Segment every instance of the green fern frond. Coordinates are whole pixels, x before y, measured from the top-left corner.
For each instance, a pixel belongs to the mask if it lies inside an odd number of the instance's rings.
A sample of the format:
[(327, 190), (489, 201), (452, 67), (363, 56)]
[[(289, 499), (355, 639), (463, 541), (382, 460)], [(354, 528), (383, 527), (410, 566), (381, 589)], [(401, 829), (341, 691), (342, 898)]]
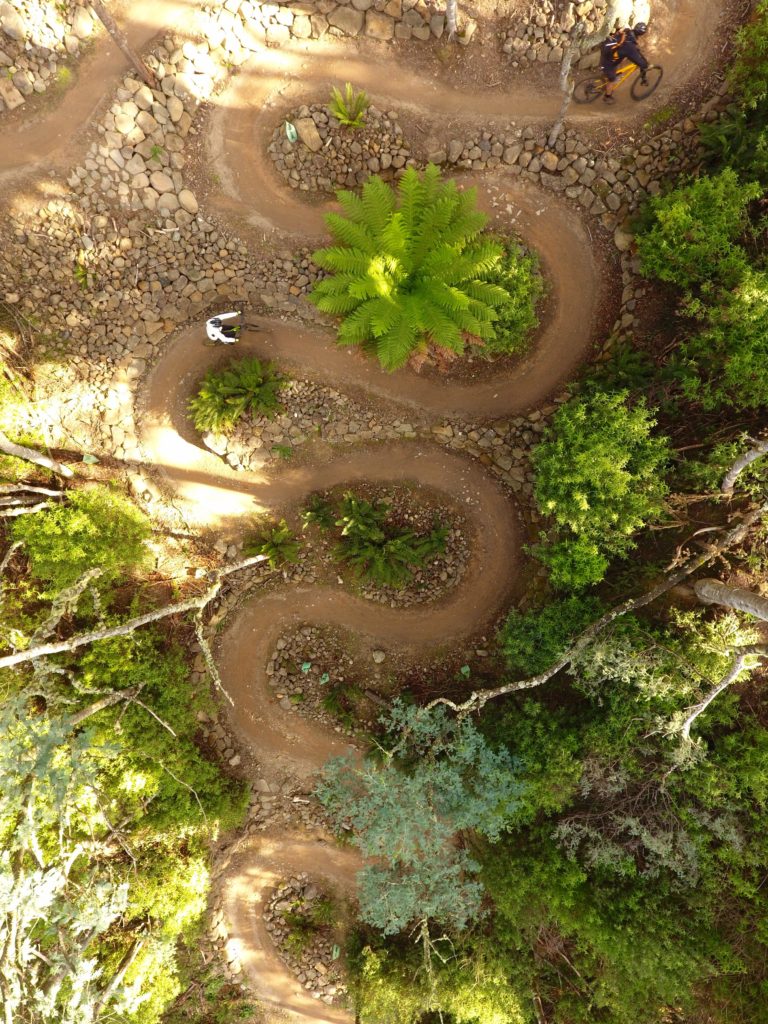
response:
[(335, 213), (328, 213), (326, 217), (326, 223), (335, 240), (342, 245), (353, 247), (373, 256), (377, 250), (377, 243), (373, 234), (366, 225), (357, 223), (346, 219)]
[(396, 202), (395, 192), (379, 177), (371, 176), (363, 186), (361, 204), (366, 223), (374, 235), (380, 235), (386, 228), (395, 210)]
[[(345, 215), (355, 223), (362, 224), (366, 224), (366, 216), (361, 197), (355, 193), (344, 189), (336, 190), (336, 197)], [(329, 213), (324, 216), (327, 224), (328, 218), (337, 215)]]

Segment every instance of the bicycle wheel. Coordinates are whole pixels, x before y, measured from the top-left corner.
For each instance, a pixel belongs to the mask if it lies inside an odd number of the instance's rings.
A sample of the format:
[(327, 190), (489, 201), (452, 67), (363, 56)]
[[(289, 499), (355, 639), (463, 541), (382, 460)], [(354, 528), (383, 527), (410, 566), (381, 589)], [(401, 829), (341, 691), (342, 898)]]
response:
[(657, 88), (660, 83), (663, 76), (663, 69), (659, 66), (649, 66), (646, 70), (644, 79), (638, 74), (634, 75), (630, 90), (632, 98), (637, 101), (643, 100), (650, 96)]
[(576, 84), (573, 91), (572, 96), (575, 102), (582, 104), (591, 103), (604, 93), (605, 89), (605, 85), (602, 80), (592, 77), (583, 80)]

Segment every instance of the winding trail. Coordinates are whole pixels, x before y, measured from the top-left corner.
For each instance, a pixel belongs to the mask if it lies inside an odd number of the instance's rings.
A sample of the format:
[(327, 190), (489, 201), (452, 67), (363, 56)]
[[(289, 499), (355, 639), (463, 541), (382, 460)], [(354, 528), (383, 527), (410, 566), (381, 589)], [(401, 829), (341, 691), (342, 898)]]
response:
[[(187, 523), (231, 535), (242, 533), (244, 517), (295, 508), (310, 491), (356, 481), (417, 481), (461, 503), (476, 532), (473, 559), (458, 588), (437, 604), (404, 610), (381, 608), (332, 586), (281, 587), (248, 599), (218, 638), (217, 657), (222, 680), (237, 709), (232, 725), (256, 755), (267, 778), (298, 777), (308, 790), (320, 765), (350, 748), (339, 735), (280, 708), (271, 693), (265, 667), (278, 636), (290, 625), (305, 622), (342, 626), (359, 636), (363, 647), (427, 653), (439, 644), (472, 636), (498, 614), (520, 588), (522, 530), (514, 503), (478, 462), (423, 441), (360, 447), (346, 454), (323, 454), (309, 467), (241, 473), (202, 447), (185, 417), (185, 404), (203, 371), (226, 357), (221, 351), (202, 348), (198, 326), (172, 340), (148, 380), (142, 419), (142, 443), (148, 464), (155, 465)], [(446, 416), (484, 418), (509, 416), (539, 405), (570, 377), (589, 353), (601, 299), (602, 266), (585, 225), (565, 202), (497, 171), (477, 183), (481, 204), (502, 228), (514, 227), (540, 256), (549, 287), (548, 312), (529, 355), (491, 379), (462, 382), (401, 371), (388, 375), (358, 353), (336, 347), (328, 331), (267, 320), (268, 333), (245, 337), (238, 346), (334, 386), (358, 390), (434, 421)], [(265, 150), (274, 125), (295, 105), (326, 94), (331, 81), (348, 81), (368, 91), (379, 106), (391, 105), (440, 119), (487, 123), (496, 118), (526, 123), (551, 119), (561, 105), (553, 68), (552, 91), (530, 88), (519, 75), (510, 90), (472, 93), (417, 74), (393, 61), (350, 54), (351, 43), (312, 42), (311, 64), (304, 45), (260, 50), (213, 102), (204, 155), (219, 177), (206, 205), (259, 245), (264, 235), (306, 244), (324, 235), (322, 217), (331, 204), (304, 202), (277, 179)], [(305, 871), (349, 891), (359, 857), (323, 839), (262, 833), (248, 838), (236, 851), (220, 885), (231, 948), (269, 1013), (310, 1024), (349, 1024), (350, 1014), (312, 999), (283, 965), (265, 928), (261, 914), (269, 893), (286, 875)], [(125, 69), (124, 58), (104, 36), (77, 70), (75, 82), (62, 98), (31, 118), (10, 121), (0, 151), (0, 186), (45, 171), (53, 177), (79, 160), (86, 147), (86, 128)], [(712, 46), (721, 5), (719, 0), (668, 0), (663, 15), (654, 19), (648, 54), (665, 68), (664, 90), (678, 87), (694, 74)], [(198, 0), (130, 0), (120, 20), (137, 50), (163, 29), (181, 30)], [(625, 99), (613, 108), (571, 108), (568, 120), (588, 124), (634, 117), (639, 109)]]

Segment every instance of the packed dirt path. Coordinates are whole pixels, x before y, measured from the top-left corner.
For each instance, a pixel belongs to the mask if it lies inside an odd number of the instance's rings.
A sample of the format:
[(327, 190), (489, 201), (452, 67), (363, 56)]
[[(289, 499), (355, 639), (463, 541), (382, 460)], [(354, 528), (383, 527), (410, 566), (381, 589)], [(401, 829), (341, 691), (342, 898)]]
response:
[[(11, 121), (4, 126), (2, 134), (4, 142), (9, 143), (0, 147), (0, 185), (12, 178), (38, 170), (52, 171), (57, 167), (68, 169), (75, 161), (76, 147), (72, 143), (94, 122), (98, 110), (108, 102), (114, 87), (131, 66), (127, 59), (108, 34), (102, 29), (91, 51), (72, 67), (72, 82), (58, 101), (55, 96), (47, 97), (39, 111), (31, 115), (22, 106)], [(127, 0), (122, 11), (117, 12), (118, 20), (133, 48), (140, 53), (153, 38), (177, 23), (183, 23), (190, 10), (198, 6), (195, 0)]]

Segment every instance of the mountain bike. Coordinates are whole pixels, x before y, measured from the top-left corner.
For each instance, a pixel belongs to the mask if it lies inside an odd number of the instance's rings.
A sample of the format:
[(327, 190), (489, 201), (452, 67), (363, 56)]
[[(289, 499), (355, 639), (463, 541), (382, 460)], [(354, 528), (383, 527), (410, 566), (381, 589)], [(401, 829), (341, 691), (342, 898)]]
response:
[[(632, 78), (630, 93), (634, 100), (639, 101), (646, 99), (656, 90), (663, 76), (663, 70), (661, 66), (651, 64), (643, 73), (634, 62), (630, 62), (626, 65), (617, 69), (617, 77), (616, 88), (620, 87), (627, 79)], [(575, 86), (572, 94), (575, 102), (583, 104), (592, 102), (605, 93), (607, 80), (601, 76), (597, 78), (593, 77), (582, 80)]]

